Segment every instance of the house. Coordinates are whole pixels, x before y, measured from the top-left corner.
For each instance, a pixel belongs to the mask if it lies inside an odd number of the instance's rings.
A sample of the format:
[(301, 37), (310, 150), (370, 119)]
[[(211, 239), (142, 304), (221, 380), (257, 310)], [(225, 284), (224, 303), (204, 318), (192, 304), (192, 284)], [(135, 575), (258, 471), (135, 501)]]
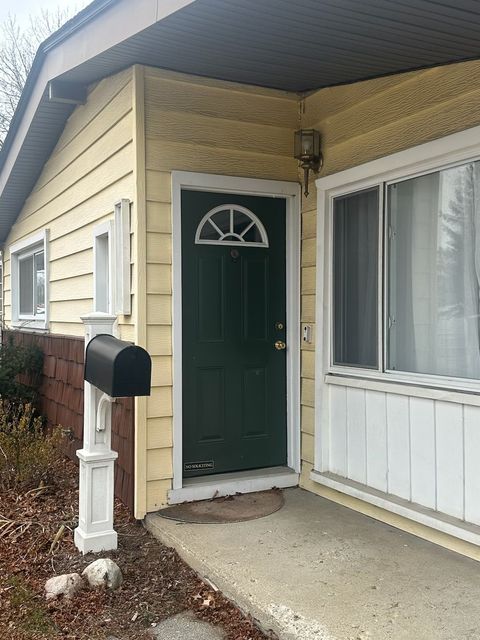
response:
[[(152, 396), (119, 405), (114, 447), (121, 450), (117, 492), (126, 491), (137, 519), (167, 504), (234, 492), (296, 485), (471, 556), (480, 543), (480, 247), (480, 166), (479, 55), (480, 11), (467, 0), (440, 4), (417, 0), (400, 5), (379, 1), (181, 0), (96, 0), (41, 46), (2, 152), (0, 174), (0, 239), (3, 244), (4, 320), (19, 340), (39, 341), (47, 354), (43, 395), (48, 418), (72, 429), (78, 440), (84, 327), (80, 317), (94, 310), (118, 315), (118, 336), (147, 348), (153, 360)], [(304, 175), (293, 152), (295, 130), (319, 131), (323, 164), (304, 195)]]

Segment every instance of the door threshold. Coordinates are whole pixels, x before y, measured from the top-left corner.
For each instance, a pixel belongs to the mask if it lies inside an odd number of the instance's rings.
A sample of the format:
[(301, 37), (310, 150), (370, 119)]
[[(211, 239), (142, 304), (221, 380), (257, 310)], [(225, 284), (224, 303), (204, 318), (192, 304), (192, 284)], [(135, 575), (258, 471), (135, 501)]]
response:
[(173, 489), (168, 492), (168, 504), (176, 504), (209, 499), (231, 495), (238, 493), (249, 493), (277, 488), (285, 488), (298, 486), (299, 474), (289, 467), (281, 466), (268, 468), (204, 476), (184, 479), (182, 488)]

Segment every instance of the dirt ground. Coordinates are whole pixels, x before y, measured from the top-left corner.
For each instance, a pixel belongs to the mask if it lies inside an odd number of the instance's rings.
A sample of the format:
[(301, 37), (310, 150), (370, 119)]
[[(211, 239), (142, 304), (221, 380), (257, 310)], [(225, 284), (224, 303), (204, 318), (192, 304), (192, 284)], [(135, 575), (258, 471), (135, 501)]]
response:
[(128, 640), (152, 638), (148, 633), (159, 621), (185, 610), (191, 610), (200, 618), (224, 628), (228, 640), (265, 640), (276, 636), (263, 634), (248, 616), (244, 615), (218, 591), (203, 582), (178, 556), (175, 551), (160, 544), (137, 522), (132, 519), (123, 505), (117, 501), (115, 508), (115, 526), (119, 536), (119, 550), (100, 555), (114, 559), (123, 571), (124, 583), (115, 593), (104, 590), (83, 590), (72, 599), (46, 603), (44, 596), (44, 583), (50, 577), (64, 573), (79, 572), (96, 557), (92, 554), (82, 557), (73, 545), (73, 531), (76, 525), (78, 508), (77, 467), (69, 461), (62, 461), (57, 471), (55, 485), (21, 494), (12, 491), (0, 493), (0, 633), (3, 640), (43, 640), (48, 638), (89, 639), (114, 637)]

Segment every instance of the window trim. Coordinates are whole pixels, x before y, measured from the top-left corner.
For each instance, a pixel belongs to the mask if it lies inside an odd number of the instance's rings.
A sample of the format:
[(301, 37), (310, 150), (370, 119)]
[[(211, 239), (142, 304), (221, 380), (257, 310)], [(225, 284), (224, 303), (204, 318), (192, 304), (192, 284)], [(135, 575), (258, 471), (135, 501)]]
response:
[[(12, 317), (11, 322), (12, 326), (16, 328), (29, 330), (33, 329), (42, 330), (48, 329), (49, 323), (49, 291), (50, 287), (49, 276), (49, 254), (48, 250), (49, 240), (49, 229), (43, 229), (43, 230), (11, 245), (10, 248), (11, 270), (11, 309)], [(36, 314), (32, 315), (20, 314), (19, 265), (20, 260), (30, 257), (39, 251), (43, 249), (45, 266), (45, 310), (44, 314)]]
[[(316, 180), (317, 192), (318, 231), (317, 244), (316, 323), (319, 338), (316, 348), (316, 371), (328, 376), (338, 376), (412, 385), (425, 388), (456, 390), (467, 393), (480, 393), (480, 380), (385, 370), (387, 330), (386, 295), (388, 263), (383, 248), (386, 244), (385, 235), (388, 231), (385, 221), (385, 195), (388, 185), (467, 163), (480, 160), (480, 126), (470, 129), (381, 158)], [(381, 297), (378, 305), (381, 318), (379, 325), (379, 370), (352, 367), (332, 366), (332, 321), (333, 317), (332, 300), (333, 252), (332, 239), (333, 200), (337, 197), (347, 195), (376, 186), (380, 187), (380, 207), (379, 219), (383, 230), (379, 235), (379, 267), (381, 271)]]
[(112, 219), (106, 221), (95, 226), (93, 230), (93, 308), (94, 312), (99, 311), (98, 307), (99, 299), (99, 288), (101, 285), (98, 271), (101, 249), (100, 240), (106, 237), (108, 250), (108, 289), (104, 292), (107, 302), (107, 308), (106, 313), (113, 314), (115, 310), (115, 273), (114, 262), (115, 258), (114, 253), (114, 223)]

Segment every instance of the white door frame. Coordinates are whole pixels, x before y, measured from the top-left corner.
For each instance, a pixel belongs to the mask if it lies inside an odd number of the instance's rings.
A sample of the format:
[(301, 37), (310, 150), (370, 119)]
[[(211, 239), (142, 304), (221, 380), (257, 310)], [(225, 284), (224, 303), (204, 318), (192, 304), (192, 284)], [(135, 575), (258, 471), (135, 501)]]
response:
[(299, 184), (292, 182), (245, 178), (208, 174), (173, 171), (172, 176), (172, 308), (173, 382), (173, 490), (179, 490), (184, 486), (183, 477), (182, 442), (183, 426), (182, 403), (182, 245), (181, 220), (181, 189), (230, 193), (236, 194), (278, 197), (286, 200), (286, 263), (287, 359), (287, 466), (296, 473), (300, 473), (300, 247), (301, 193)]

